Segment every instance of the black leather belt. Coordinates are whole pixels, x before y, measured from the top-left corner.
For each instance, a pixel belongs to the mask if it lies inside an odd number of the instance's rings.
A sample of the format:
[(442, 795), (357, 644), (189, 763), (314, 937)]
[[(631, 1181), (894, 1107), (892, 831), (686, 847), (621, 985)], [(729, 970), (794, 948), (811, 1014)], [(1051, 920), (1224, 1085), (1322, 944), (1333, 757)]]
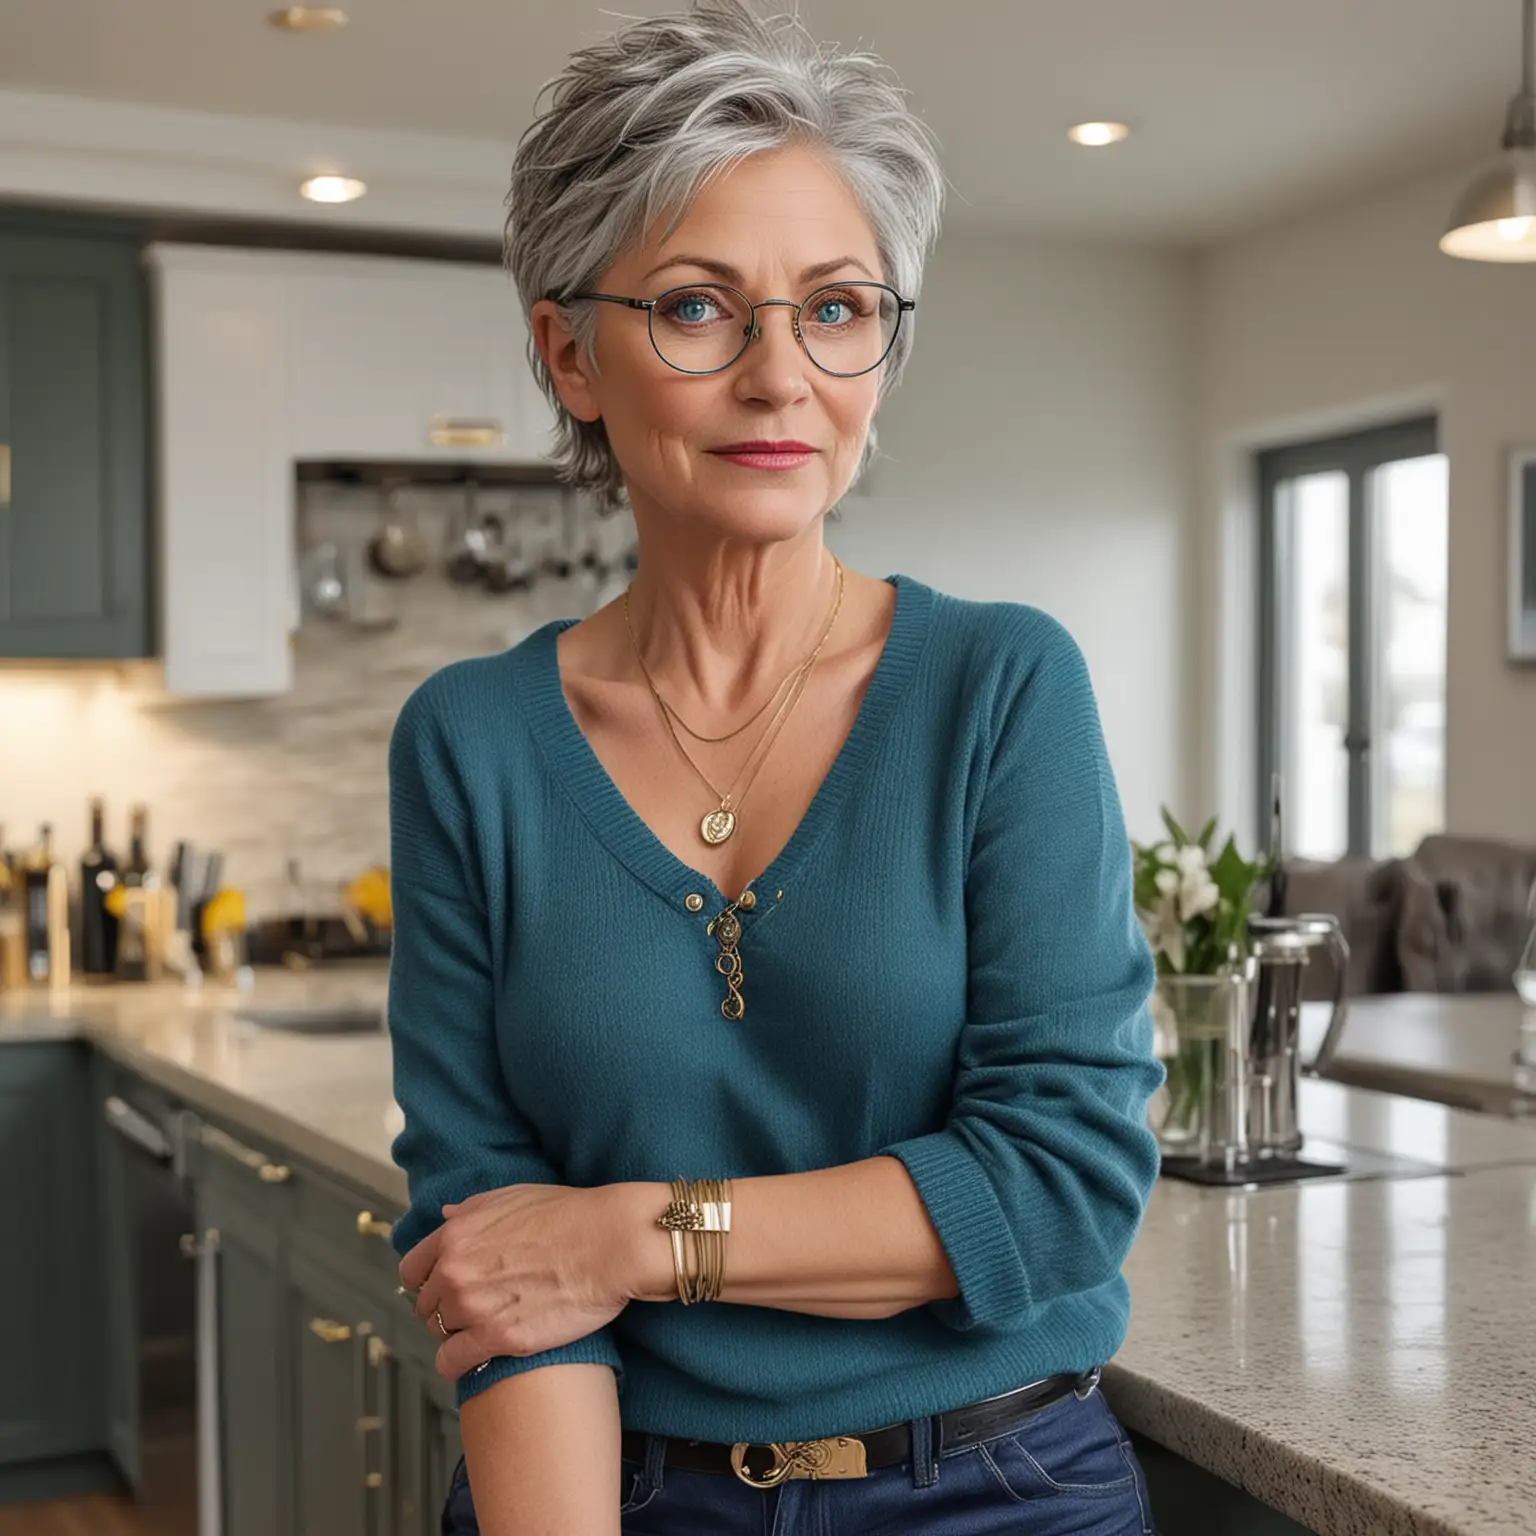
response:
[[(912, 1454), (910, 1424), (902, 1422), (855, 1435), (775, 1445), (699, 1441), (668, 1436), (662, 1465), (692, 1471), (731, 1473), (756, 1486), (769, 1487), (789, 1478), (861, 1477), (869, 1470), (909, 1462)], [(959, 1449), (991, 1439), (1073, 1391), (1085, 1399), (1098, 1384), (1100, 1368), (1049, 1377), (1002, 1395), (936, 1414), (933, 1451)], [(621, 1455), (627, 1462), (644, 1463), (648, 1435), (628, 1429), (622, 1433)]]

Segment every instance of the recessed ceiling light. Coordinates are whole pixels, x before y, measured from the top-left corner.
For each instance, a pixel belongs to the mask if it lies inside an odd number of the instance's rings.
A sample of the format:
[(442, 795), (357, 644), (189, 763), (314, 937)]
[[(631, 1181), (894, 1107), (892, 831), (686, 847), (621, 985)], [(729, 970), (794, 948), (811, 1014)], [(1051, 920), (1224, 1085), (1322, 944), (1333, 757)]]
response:
[(1130, 130), (1126, 124), (1114, 122), (1092, 121), (1077, 124), (1068, 129), (1068, 136), (1074, 143), (1087, 147), (1102, 147), (1121, 142), (1129, 136)]
[(347, 24), (349, 18), (344, 10), (338, 7), (289, 6), (272, 11), (268, 17), (269, 24), (278, 29), (299, 32), (326, 32), (339, 30)]
[(342, 203), (355, 200), (366, 194), (366, 184), (360, 179), (331, 174), (324, 174), (309, 178), (301, 184), (300, 191), (306, 199), (324, 203)]

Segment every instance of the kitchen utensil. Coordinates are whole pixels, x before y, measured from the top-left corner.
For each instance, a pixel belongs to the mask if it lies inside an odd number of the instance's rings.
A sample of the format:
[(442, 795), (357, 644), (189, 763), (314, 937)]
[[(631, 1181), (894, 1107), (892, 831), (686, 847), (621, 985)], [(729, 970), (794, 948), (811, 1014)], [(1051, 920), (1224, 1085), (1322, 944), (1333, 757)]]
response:
[(489, 548), (489, 537), (480, 513), (478, 484), (472, 477), (465, 481), (463, 502), (451, 525), (444, 551), (444, 569), (449, 580), (456, 584), (465, 585), (481, 580), (485, 571), (485, 563)]
[(486, 589), (495, 594), (522, 592), (532, 588), (534, 576), (525, 555), (522, 530), (515, 516), (505, 519), (498, 514), (490, 514), (485, 520), (488, 525), (493, 525), (495, 532), (487, 553), (484, 576)]
[(561, 494), (558, 503), (547, 493), (540, 492), (532, 498), (538, 506), (539, 527), (545, 535), (545, 552), (541, 567), (542, 571), (558, 580), (567, 580), (575, 570), (578, 556), (576, 518), (574, 499), (567, 494)]
[(378, 633), (394, 629), (401, 622), (397, 606), (397, 594), (376, 579), (372, 569), (372, 557), (359, 546), (353, 545), (345, 549), (347, 604), (346, 618), (350, 628), (367, 633)]
[(178, 931), (187, 930), (190, 920), (190, 906), (186, 884), (192, 853), (191, 845), (186, 840), (179, 840), (174, 843), (168, 874), (168, 882), (175, 895), (175, 926)]
[(429, 556), (428, 546), (414, 511), (403, 513), (400, 508), (400, 494), (405, 482), (392, 480), (384, 483), (381, 493), (381, 526), (368, 544), (368, 559), (373, 569), (380, 575), (393, 580), (414, 577), (426, 568)]
[(223, 853), (216, 850), (210, 852), (207, 856), (203, 871), (203, 878), (201, 890), (201, 899), (206, 902), (212, 898), (220, 888), (224, 859)]
[(342, 550), (335, 542), (325, 541), (306, 549), (301, 561), (303, 590), (312, 611), (327, 618), (343, 618), (347, 613), (347, 591)]
[(575, 506), (577, 561), (579, 567), (600, 582), (610, 574), (611, 564), (607, 552), (607, 541), (605, 537), (605, 526), (592, 512), (585, 498), (578, 499), (568, 492), (567, 503)]

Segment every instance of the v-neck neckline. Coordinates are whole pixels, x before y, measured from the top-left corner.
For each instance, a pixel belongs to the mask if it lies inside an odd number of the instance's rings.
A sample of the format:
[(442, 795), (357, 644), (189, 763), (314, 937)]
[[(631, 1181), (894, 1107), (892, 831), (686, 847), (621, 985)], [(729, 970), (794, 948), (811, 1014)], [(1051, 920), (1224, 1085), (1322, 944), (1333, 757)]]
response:
[[(524, 700), (534, 731), (564, 789), (600, 840), (639, 879), (672, 905), (681, 906), (691, 894), (705, 895), (705, 915), (711, 916), (742, 893), (726, 896), (709, 876), (689, 865), (666, 845), (625, 798), (578, 724), (563, 690), (557, 648), (558, 635), (580, 620), (557, 617), (527, 636)], [(814, 849), (877, 748), (914, 667), (928, 629), (934, 590), (911, 576), (896, 574), (884, 578), (897, 592), (889, 631), (847, 737), (799, 823), (767, 867), (747, 883), (760, 895), (755, 909), (740, 914), (746, 926), (777, 908), (777, 901), (761, 899), (785, 886)]]

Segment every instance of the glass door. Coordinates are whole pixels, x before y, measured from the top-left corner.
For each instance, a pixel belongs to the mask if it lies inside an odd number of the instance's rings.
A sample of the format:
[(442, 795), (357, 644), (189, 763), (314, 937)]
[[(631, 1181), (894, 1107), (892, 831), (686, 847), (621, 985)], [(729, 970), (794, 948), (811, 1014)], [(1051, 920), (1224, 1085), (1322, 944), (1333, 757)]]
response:
[(1267, 807), (1277, 774), (1283, 795), (1285, 853), (1324, 861), (1351, 854), (1404, 855), (1443, 823), (1447, 524), (1446, 459), (1438, 451), (1435, 422), (1428, 420), (1264, 453), (1259, 460), (1262, 526), (1259, 721), (1262, 804)]

